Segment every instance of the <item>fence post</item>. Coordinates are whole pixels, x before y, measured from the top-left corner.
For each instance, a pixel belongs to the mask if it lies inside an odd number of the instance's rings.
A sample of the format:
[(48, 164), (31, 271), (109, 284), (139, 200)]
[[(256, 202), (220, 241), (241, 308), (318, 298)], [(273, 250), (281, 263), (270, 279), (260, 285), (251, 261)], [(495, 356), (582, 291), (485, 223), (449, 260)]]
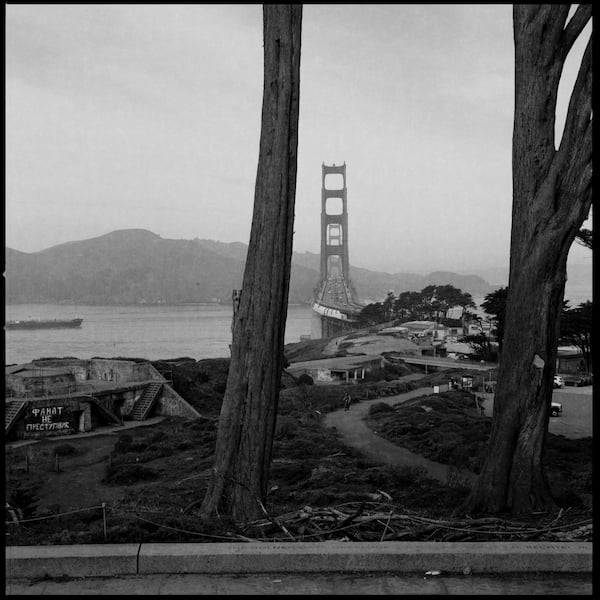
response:
[(57, 452), (55, 455), (55, 469), (58, 474), (60, 471), (59, 460), (59, 456)]
[(26, 473), (29, 473), (29, 455), (27, 452), (25, 458), (26, 469)]
[(107, 539), (106, 518), (106, 502), (102, 502), (103, 520), (103, 526), (104, 536), (105, 542)]

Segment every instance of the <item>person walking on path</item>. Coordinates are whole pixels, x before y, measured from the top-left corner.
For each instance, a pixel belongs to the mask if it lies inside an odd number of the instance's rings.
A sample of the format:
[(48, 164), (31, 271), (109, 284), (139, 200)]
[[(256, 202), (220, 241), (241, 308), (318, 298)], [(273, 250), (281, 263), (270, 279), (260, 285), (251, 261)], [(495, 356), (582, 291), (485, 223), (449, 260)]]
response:
[(351, 402), (351, 397), (349, 393), (347, 391), (344, 396), (344, 410), (349, 410)]

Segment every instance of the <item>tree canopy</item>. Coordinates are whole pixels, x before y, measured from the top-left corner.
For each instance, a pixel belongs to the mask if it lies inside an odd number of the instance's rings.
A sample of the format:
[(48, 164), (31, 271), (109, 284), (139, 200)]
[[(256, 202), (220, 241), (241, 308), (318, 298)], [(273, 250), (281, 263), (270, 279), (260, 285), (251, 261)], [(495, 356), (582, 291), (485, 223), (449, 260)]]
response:
[[(572, 345), (580, 348), (588, 370), (591, 371), (592, 351), (592, 322), (593, 302), (589, 300), (573, 308), (569, 307), (569, 301), (563, 301), (562, 309), (560, 315), (559, 344), (564, 345)], [(487, 295), (481, 305), (486, 314), (490, 316), (490, 321), (501, 351), (506, 311), (506, 301), (509, 287), (502, 287)]]
[(593, 306), (592, 301), (588, 300), (574, 308), (570, 308), (565, 305), (561, 314), (559, 340), (562, 345), (573, 345), (580, 349), (586, 365), (586, 370), (590, 373), (592, 362), (592, 350)]
[(485, 313), (489, 315), (491, 324), (499, 345), (500, 351), (502, 347), (502, 341), (504, 334), (504, 328), (506, 309), (506, 300), (508, 291), (508, 287), (502, 287), (485, 296), (484, 300), (481, 305)]
[(461, 316), (465, 316), (469, 308), (476, 307), (471, 295), (449, 284), (444, 285), (428, 285), (419, 292), (413, 291), (402, 292), (397, 298), (391, 290), (383, 302), (372, 303), (363, 308), (360, 315), (361, 320), (367, 324), (374, 324), (398, 320), (434, 320), (438, 322), (448, 318), (449, 312), (454, 308), (458, 307), (462, 308)]

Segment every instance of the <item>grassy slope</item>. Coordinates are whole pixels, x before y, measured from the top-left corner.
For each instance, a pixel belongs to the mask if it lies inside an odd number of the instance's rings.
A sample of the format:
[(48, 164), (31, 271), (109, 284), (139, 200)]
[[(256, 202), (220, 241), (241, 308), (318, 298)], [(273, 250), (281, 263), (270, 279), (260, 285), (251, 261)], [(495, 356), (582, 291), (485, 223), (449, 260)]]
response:
[[(101, 436), (76, 440), (47, 441), (7, 453), (11, 471), (5, 494), (25, 511), (25, 517), (57, 514), (77, 505), (75, 490), (64, 489), (64, 497), (50, 507), (39, 494), (43, 489), (60, 490), (67, 472), (76, 474), (79, 484), (94, 492), (94, 498), (110, 497), (106, 542), (149, 541), (222, 541), (230, 538), (237, 526), (223, 521), (201, 522), (193, 512), (185, 509), (203, 497), (210, 471), (219, 411), (229, 363), (225, 358), (200, 361), (185, 360), (156, 366), (171, 369), (174, 388), (208, 418), (194, 421), (171, 417), (159, 425), (135, 429), (118, 437)], [(445, 486), (424, 477), (418, 469), (373, 464), (342, 444), (334, 431), (322, 427), (322, 413), (342, 407), (343, 385), (295, 386), (292, 378), (287, 378), (287, 389), (282, 389), (266, 508), (274, 516), (307, 506), (324, 507), (351, 502), (370, 502), (384, 493), (390, 496), (397, 509), (432, 518), (449, 518), (468, 492), (455, 481)], [(473, 397), (459, 391), (408, 403), (397, 409), (374, 410), (369, 420), (383, 436), (433, 459), (477, 470), (490, 420), (475, 414)], [(584, 509), (581, 497), (591, 492), (591, 440), (571, 441), (549, 436), (547, 459), (563, 506)], [(7, 544), (104, 543), (101, 510), (93, 510), (31, 523), (10, 532)], [(353, 387), (353, 399), (388, 395), (447, 380), (447, 374), (434, 374), (421, 381), (371, 381)], [(64, 473), (52, 474), (53, 459), (58, 448)], [(24, 452), (32, 456), (29, 474), (24, 471)], [(105, 460), (111, 452), (111, 466)]]

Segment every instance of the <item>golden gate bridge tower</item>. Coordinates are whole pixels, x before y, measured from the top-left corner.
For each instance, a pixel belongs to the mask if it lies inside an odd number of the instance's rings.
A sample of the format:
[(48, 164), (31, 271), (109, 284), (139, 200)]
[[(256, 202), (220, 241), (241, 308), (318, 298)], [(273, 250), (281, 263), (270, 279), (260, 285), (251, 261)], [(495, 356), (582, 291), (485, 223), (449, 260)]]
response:
[(322, 164), (321, 223), (320, 281), (315, 291), (311, 329), (311, 338), (316, 339), (330, 337), (347, 333), (359, 327), (358, 314), (362, 308), (349, 274), (349, 254), (346, 173), (346, 164), (338, 166)]

